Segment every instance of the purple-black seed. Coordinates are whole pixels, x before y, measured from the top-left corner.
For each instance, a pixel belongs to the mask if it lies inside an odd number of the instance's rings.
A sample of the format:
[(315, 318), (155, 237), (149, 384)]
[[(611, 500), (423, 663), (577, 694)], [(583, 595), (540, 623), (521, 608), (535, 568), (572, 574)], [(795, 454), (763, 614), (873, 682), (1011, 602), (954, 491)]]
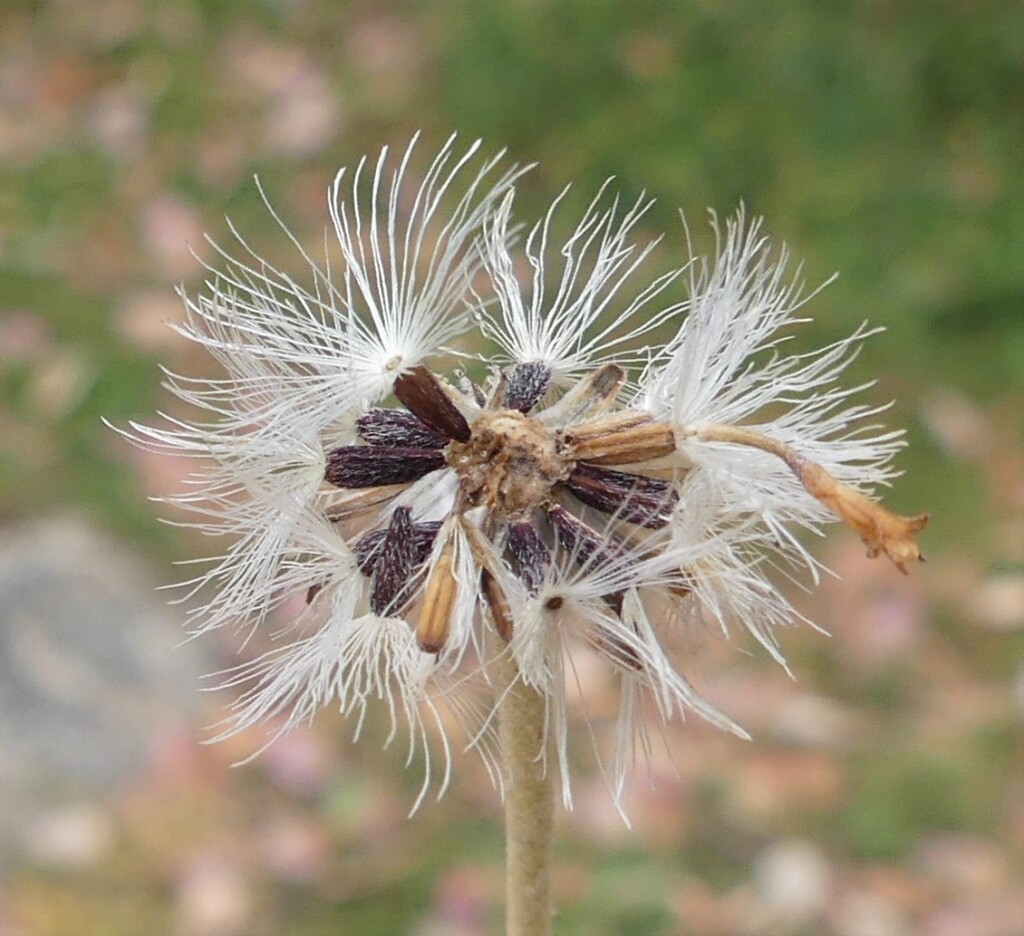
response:
[(425, 448), (377, 446), (342, 446), (328, 453), (325, 480), (338, 487), (351, 488), (364, 488), (415, 481), (429, 473), (445, 466), (445, 459), (442, 450)]
[(543, 397), (548, 388), (551, 377), (551, 367), (541, 362), (528, 362), (515, 365), (507, 376), (504, 393), (503, 404), (507, 409), (513, 409), (525, 414)]
[[(378, 560), (380, 550), (388, 531), (385, 529), (372, 531), (358, 538), (352, 545), (360, 571), (367, 576), (371, 576)], [(413, 534), (416, 553), (415, 562), (417, 566), (426, 560), (430, 553), (441, 525), (440, 522), (413, 523)]]
[(561, 546), (572, 551), (582, 565), (592, 561), (599, 565), (609, 565), (621, 560), (623, 545), (616, 540), (610, 541), (576, 517), (569, 511), (560, 505), (554, 505), (548, 508), (548, 516), (558, 541)]
[(678, 499), (678, 495), (672, 485), (665, 481), (602, 468), (581, 462), (576, 465), (566, 483), (568, 490), (580, 501), (603, 512), (617, 515), (629, 522), (655, 529), (665, 526), (669, 521), (669, 516)]
[(417, 366), (397, 378), (393, 387), (395, 395), (411, 413), (446, 437), (465, 442), (470, 439), (470, 428), (465, 418), (443, 388), (436, 376), (422, 366)]
[(559, 505), (548, 506), (547, 513), (558, 543), (563, 548), (578, 554), (583, 551), (583, 559), (606, 548), (599, 534), (581, 521), (565, 508)]
[(393, 511), (389, 525), (378, 550), (371, 579), (370, 598), (371, 612), (380, 615), (398, 612), (407, 594), (415, 567), (417, 554), (414, 528), (409, 507), (399, 507)]
[(535, 596), (545, 582), (551, 559), (550, 551), (533, 525), (525, 522), (510, 524), (508, 535), (507, 546), (510, 556), (512, 570), (526, 586), (529, 593)]
[[(614, 539), (610, 541), (581, 521), (560, 505), (554, 505), (548, 509), (548, 516), (558, 542), (564, 548), (570, 550), (575, 560), (585, 571), (622, 563), (623, 544)], [(602, 596), (603, 600), (610, 606), (617, 615), (621, 615), (624, 598), (623, 591), (614, 591)]]
[(398, 409), (371, 408), (357, 418), (356, 429), (359, 436), (368, 444), (389, 447), (441, 448), (448, 442), (447, 438), (433, 429), (408, 410)]

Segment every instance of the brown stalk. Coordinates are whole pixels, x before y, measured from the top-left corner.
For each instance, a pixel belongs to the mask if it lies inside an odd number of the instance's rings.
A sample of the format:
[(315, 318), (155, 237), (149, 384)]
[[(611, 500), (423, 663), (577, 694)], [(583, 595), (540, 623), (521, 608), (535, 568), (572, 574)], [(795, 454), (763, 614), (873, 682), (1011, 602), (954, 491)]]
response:
[(907, 573), (906, 563), (924, 560), (914, 536), (924, 528), (930, 517), (928, 513), (907, 517), (894, 514), (852, 487), (839, 481), (820, 465), (803, 457), (788, 445), (750, 429), (707, 423), (702, 423), (683, 428), (680, 435), (704, 442), (725, 442), (754, 448), (773, 454), (785, 462), (809, 493), (834, 513), (860, 536), (868, 548), (868, 558), (874, 558), (883, 552), (903, 574)]
[(496, 630), (505, 644), (511, 641), (513, 630), (513, 615), (506, 595), (501, 587), (495, 565), (495, 558), (485, 539), (484, 535), (472, 522), (463, 522), (463, 528), (467, 535), (474, 558), (481, 571), (481, 589), (491, 614)]
[(481, 572), (481, 588), (497, 632), (502, 641), (507, 644), (511, 641), (513, 634), (513, 620), (511, 608), (498, 580), (484, 568)]

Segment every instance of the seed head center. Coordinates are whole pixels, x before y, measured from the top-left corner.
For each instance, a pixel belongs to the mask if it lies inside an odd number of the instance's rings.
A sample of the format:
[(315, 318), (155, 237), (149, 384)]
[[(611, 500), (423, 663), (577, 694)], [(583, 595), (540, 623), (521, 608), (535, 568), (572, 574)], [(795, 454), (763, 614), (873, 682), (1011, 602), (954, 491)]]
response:
[(499, 410), (483, 412), (472, 425), (470, 439), (465, 442), (452, 441), (448, 446), (446, 458), (458, 477), (463, 492), (471, 504), (486, 506), (505, 519), (519, 519), (527, 516), (532, 509), (549, 501), (552, 488), (567, 478), (574, 464), (561, 450), (554, 433), (540, 422), (515, 410)]

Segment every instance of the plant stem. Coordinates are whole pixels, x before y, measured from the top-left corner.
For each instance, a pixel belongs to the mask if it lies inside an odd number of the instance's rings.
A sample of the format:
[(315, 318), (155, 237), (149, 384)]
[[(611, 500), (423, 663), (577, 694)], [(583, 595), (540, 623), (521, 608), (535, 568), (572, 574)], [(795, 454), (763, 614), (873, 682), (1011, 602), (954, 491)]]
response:
[(808, 459), (785, 443), (748, 428), (704, 422), (681, 427), (677, 432), (681, 439), (694, 438), (703, 442), (720, 442), (750, 447), (772, 454), (784, 461), (810, 495), (814, 497), (860, 535), (868, 550), (868, 556), (872, 558), (884, 552), (902, 573), (907, 574), (907, 562), (924, 560), (914, 536), (926, 526), (930, 516), (926, 513), (911, 517), (900, 516), (889, 511), (855, 488), (841, 482), (822, 466)]
[(545, 698), (541, 693), (521, 683), (518, 666), (510, 653), (503, 653), (498, 669), (499, 689), (504, 693), (500, 705), (500, 737), (505, 769), (506, 890), (506, 936), (548, 936), (552, 930), (552, 911), (550, 881), (554, 802), (554, 785), (552, 772), (545, 756)]

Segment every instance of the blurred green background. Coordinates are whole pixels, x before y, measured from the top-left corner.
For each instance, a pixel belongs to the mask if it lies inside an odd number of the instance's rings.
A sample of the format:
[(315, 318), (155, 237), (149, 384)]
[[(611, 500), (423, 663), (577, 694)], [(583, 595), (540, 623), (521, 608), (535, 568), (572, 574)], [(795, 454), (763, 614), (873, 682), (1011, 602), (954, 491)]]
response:
[[(534, 216), (569, 181), (577, 206), (610, 174), (623, 192), (659, 198), (649, 224), (670, 231), (665, 248), (683, 248), (677, 210), (684, 209), (701, 247), (711, 248), (703, 211), (730, 213), (741, 201), (802, 259), (809, 284), (842, 275), (812, 303), (808, 347), (848, 334), (864, 318), (889, 330), (869, 342), (849, 379), (878, 380), (870, 399), (896, 401), (886, 421), (907, 428), (910, 445), (888, 505), (902, 512), (933, 511), (923, 542), (929, 562), (907, 578), (865, 560), (854, 537), (836, 531), (819, 552), (843, 577), (794, 600), (833, 637), (800, 626), (782, 637), (798, 680), (793, 682), (764, 659), (694, 637), (694, 679), (756, 736), (745, 745), (691, 724), (669, 733), (675, 764), (656, 758), (653, 790), (638, 782), (632, 831), (610, 814), (600, 777), (582, 774), (576, 811), (561, 821), (558, 933), (1017, 936), (1024, 931), (1024, 454), (1024, 6), (1016, 2), (914, 0), (722, 2), (717, 0), (434, 2), (5, 0), (0, 11), (0, 539), (14, 544), (40, 524), (71, 525), (146, 560), (155, 580), (173, 580), (169, 560), (197, 554), (197, 542), (157, 522), (145, 495), (168, 490), (180, 469), (126, 449), (99, 421), (149, 420), (164, 405), (157, 364), (196, 374), (210, 368), (163, 323), (181, 317), (173, 286), (199, 287), (205, 233), (226, 242), (227, 215), (265, 255), (287, 259), (289, 248), (259, 202), (254, 173), (298, 236), (315, 246), (323, 238), (326, 188), (336, 168), (422, 129), (433, 145), (454, 130), (539, 165), (522, 184), (519, 213)], [(492, 933), (500, 916), (501, 848), (494, 797), (476, 765), (460, 762), (447, 798), (405, 821), (416, 779), (401, 771), (401, 753), (354, 745), (330, 713), (251, 765), (229, 770), (258, 740), (202, 749), (194, 743), (217, 706), (155, 734), (140, 765), (107, 790), (60, 781), (30, 812), (0, 873), (0, 934)]]

